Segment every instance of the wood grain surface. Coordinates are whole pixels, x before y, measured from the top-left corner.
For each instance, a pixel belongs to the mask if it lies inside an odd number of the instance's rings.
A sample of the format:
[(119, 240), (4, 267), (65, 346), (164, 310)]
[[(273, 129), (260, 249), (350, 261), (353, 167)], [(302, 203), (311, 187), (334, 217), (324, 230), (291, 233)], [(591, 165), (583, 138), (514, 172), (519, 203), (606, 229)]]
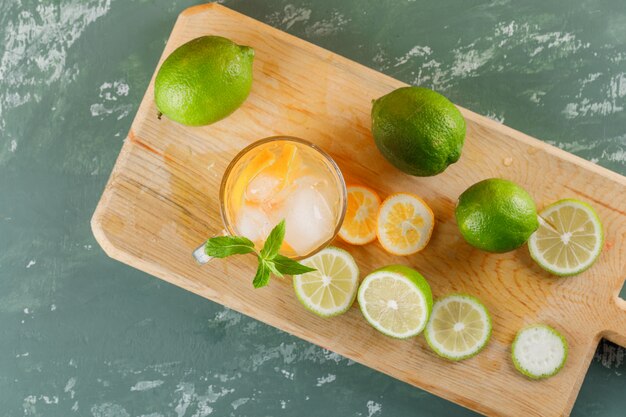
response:
[[(568, 416), (601, 336), (626, 346), (626, 302), (617, 296), (626, 276), (626, 178), (465, 109), (461, 109), (468, 123), (466, 144), (460, 161), (435, 178), (415, 178), (401, 173), (386, 162), (376, 149), (370, 134), (371, 100), (405, 84), (219, 5), (209, 4), (187, 9), (179, 16), (161, 59), (182, 44), (198, 36), (214, 33), (255, 48), (254, 81), (251, 97), (231, 117), (203, 128), (184, 127), (156, 114), (152, 79), (92, 220), (92, 229), (99, 243), (111, 257), (375, 369), (484, 414), (498, 416)], [(342, 317), (324, 320), (307, 312), (296, 299), (289, 279), (273, 279), (268, 287), (256, 291), (251, 285), (255, 260), (249, 256), (215, 260), (203, 268), (195, 263), (190, 254), (199, 243), (222, 229), (218, 205), (219, 181), (229, 161), (240, 149), (258, 139), (275, 135), (296, 135), (322, 146), (337, 162), (349, 183), (363, 183), (377, 190), (382, 197), (401, 190), (420, 194), (436, 212), (436, 227), (428, 248), (411, 257), (390, 256), (376, 243), (356, 248), (335, 242), (353, 253), (363, 274), (386, 264), (399, 263), (414, 267), (428, 279), (436, 297), (452, 292), (466, 292), (480, 297), (491, 312), (494, 322), (492, 342), (480, 355), (460, 363), (451, 363), (432, 354), (422, 337), (401, 341), (384, 337), (367, 324), (356, 305)], [(458, 195), (471, 184), (489, 177), (508, 178), (530, 191), (540, 208), (558, 199), (572, 197), (587, 201), (596, 208), (605, 227), (606, 245), (596, 265), (576, 278), (554, 278), (533, 264), (526, 247), (504, 254), (488, 254), (470, 247), (459, 235), (452, 212)], [(561, 374), (544, 381), (529, 381), (515, 372), (510, 360), (510, 344), (519, 327), (536, 322), (548, 323), (563, 333), (570, 345), (570, 356)]]

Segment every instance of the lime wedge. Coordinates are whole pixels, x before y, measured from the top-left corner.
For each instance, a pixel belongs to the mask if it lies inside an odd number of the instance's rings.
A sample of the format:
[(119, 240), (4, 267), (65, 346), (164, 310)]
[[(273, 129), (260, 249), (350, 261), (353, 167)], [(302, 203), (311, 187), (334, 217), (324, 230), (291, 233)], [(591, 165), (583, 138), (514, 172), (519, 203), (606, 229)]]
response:
[(567, 358), (568, 350), (568, 346), (564, 337), (554, 329), (549, 326), (541, 324), (537, 324), (525, 328), (519, 331), (516, 336), (512, 345), (512, 358), (515, 368), (524, 375), (532, 379), (540, 379), (549, 377), (558, 373), (564, 365)]
[(305, 308), (317, 315), (323, 317), (330, 317), (339, 315), (347, 311), (353, 303), (357, 292), (359, 281), (359, 270), (352, 256), (344, 250), (334, 247), (327, 247), (313, 256), (301, 261), (302, 264), (317, 270), (293, 277), (293, 283), (296, 295)]
[(429, 285), (422, 275), (408, 267), (400, 265), (393, 265), (378, 269), (370, 274), (363, 280), (358, 292), (358, 299), (361, 310), (367, 321), (375, 328), (386, 335), (397, 338), (407, 338), (418, 335), (424, 328), (428, 320), (432, 307), (432, 293)]
[(603, 233), (601, 223), (594, 209), (586, 203), (572, 199), (565, 199), (557, 202), (547, 207), (539, 213), (540, 225), (536, 232), (529, 238), (528, 245), (531, 257), (544, 269), (554, 274), (562, 276), (569, 276), (579, 274), (591, 266), (599, 256), (603, 243)]
[(425, 330), (425, 339), (434, 352), (443, 357), (455, 361), (462, 360), (474, 356), (484, 348), (490, 339), (492, 327), (490, 316), (486, 308), (477, 298), (462, 294), (453, 294), (440, 299), (435, 302), (428, 325)]

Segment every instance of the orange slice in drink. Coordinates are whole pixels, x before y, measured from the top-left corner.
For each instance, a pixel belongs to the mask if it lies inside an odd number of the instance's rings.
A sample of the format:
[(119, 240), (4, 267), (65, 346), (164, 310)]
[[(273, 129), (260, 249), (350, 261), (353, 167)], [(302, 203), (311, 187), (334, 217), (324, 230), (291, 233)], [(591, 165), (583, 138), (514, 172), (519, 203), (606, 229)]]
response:
[(430, 239), (434, 225), (434, 215), (429, 206), (418, 196), (408, 193), (397, 193), (388, 197), (382, 204), (378, 215), (377, 228), (378, 240), (385, 250), (395, 255), (411, 255), (423, 249)]
[(280, 153), (275, 152), (276, 157), (269, 166), (265, 167), (248, 183), (245, 196), (247, 202), (255, 204), (260, 204), (270, 199), (276, 200), (278, 194), (290, 184), (292, 184), (297, 175), (301, 165), (301, 157), (296, 146), (292, 144), (285, 144), (280, 148)]
[(293, 180), (294, 175), (301, 163), (301, 158), (295, 145), (287, 143), (288, 144), (283, 145), (280, 155), (276, 161), (264, 172), (267, 174), (279, 178), (282, 183), (282, 188)]
[(261, 151), (256, 155), (252, 159), (242, 171), (238, 175), (230, 193), (231, 203), (231, 207), (235, 210), (239, 210), (243, 203), (244, 196), (248, 183), (258, 175), (262, 171), (272, 165), (276, 159), (275, 155), (270, 151), (266, 149)]
[(376, 239), (377, 231), (377, 217), (381, 201), (378, 195), (368, 187), (352, 185), (347, 187), (347, 204), (346, 213), (339, 235), (344, 241), (354, 245), (363, 245), (371, 242)]

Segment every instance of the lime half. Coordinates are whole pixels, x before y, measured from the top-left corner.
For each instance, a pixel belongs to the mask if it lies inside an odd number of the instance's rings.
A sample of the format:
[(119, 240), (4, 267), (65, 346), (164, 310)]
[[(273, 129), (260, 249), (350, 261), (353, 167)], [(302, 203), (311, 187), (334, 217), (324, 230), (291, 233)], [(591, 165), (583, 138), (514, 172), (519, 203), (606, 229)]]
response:
[(603, 233), (601, 223), (594, 209), (584, 202), (572, 199), (565, 199), (552, 204), (539, 213), (540, 225), (536, 232), (529, 238), (528, 245), (531, 257), (544, 269), (556, 275), (567, 276), (579, 274), (591, 266), (599, 256), (603, 243)]
[(462, 360), (474, 356), (484, 348), (490, 339), (492, 327), (490, 316), (486, 308), (477, 298), (462, 294), (453, 294), (437, 300), (433, 307), (430, 320), (425, 330), (425, 338), (430, 347), (440, 356), (455, 361)]
[(534, 379), (540, 379), (549, 377), (557, 374), (564, 365), (567, 358), (568, 350), (568, 346), (564, 337), (554, 329), (548, 325), (538, 324), (524, 328), (518, 332), (512, 345), (512, 358), (514, 366), (519, 372), (528, 377)]
[(375, 328), (386, 335), (397, 338), (407, 338), (418, 335), (424, 328), (428, 320), (432, 307), (432, 293), (429, 285), (422, 275), (408, 267), (400, 265), (393, 265), (378, 269), (367, 276), (363, 281), (358, 291), (358, 299), (361, 310), (367, 321)]
[(300, 262), (304, 265), (317, 270), (293, 277), (293, 283), (296, 295), (305, 308), (322, 317), (330, 317), (339, 315), (347, 311), (353, 303), (357, 292), (359, 281), (359, 270), (353, 258), (347, 251), (334, 247), (328, 247), (311, 257)]

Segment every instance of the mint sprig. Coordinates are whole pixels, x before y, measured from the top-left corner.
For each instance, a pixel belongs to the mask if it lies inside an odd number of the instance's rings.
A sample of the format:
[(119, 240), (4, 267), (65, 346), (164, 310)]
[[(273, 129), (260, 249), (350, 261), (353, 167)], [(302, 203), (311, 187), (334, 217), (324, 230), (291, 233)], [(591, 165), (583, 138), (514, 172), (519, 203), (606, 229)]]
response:
[(260, 256), (264, 259), (273, 259), (277, 255), (280, 248), (284, 239), (286, 228), (285, 220), (282, 220), (273, 228), (267, 238), (263, 247), (260, 252)]
[(255, 252), (254, 243), (245, 237), (233, 236), (218, 236), (220, 237), (215, 237), (208, 240), (205, 245), (205, 253), (210, 256), (218, 258), (222, 258), (237, 254), (245, 254)]
[(258, 251), (254, 248), (254, 243), (245, 237), (237, 236), (221, 236), (208, 239), (205, 245), (205, 253), (209, 256), (219, 258), (224, 258), (233, 255), (240, 254), (257, 253), (258, 267), (253, 282), (254, 288), (259, 288), (267, 285), (272, 274), (282, 278), (285, 275), (298, 275), (314, 271), (316, 269), (308, 267), (278, 253), (284, 239), (286, 227), (284, 219), (272, 229), (268, 236), (262, 249)]

